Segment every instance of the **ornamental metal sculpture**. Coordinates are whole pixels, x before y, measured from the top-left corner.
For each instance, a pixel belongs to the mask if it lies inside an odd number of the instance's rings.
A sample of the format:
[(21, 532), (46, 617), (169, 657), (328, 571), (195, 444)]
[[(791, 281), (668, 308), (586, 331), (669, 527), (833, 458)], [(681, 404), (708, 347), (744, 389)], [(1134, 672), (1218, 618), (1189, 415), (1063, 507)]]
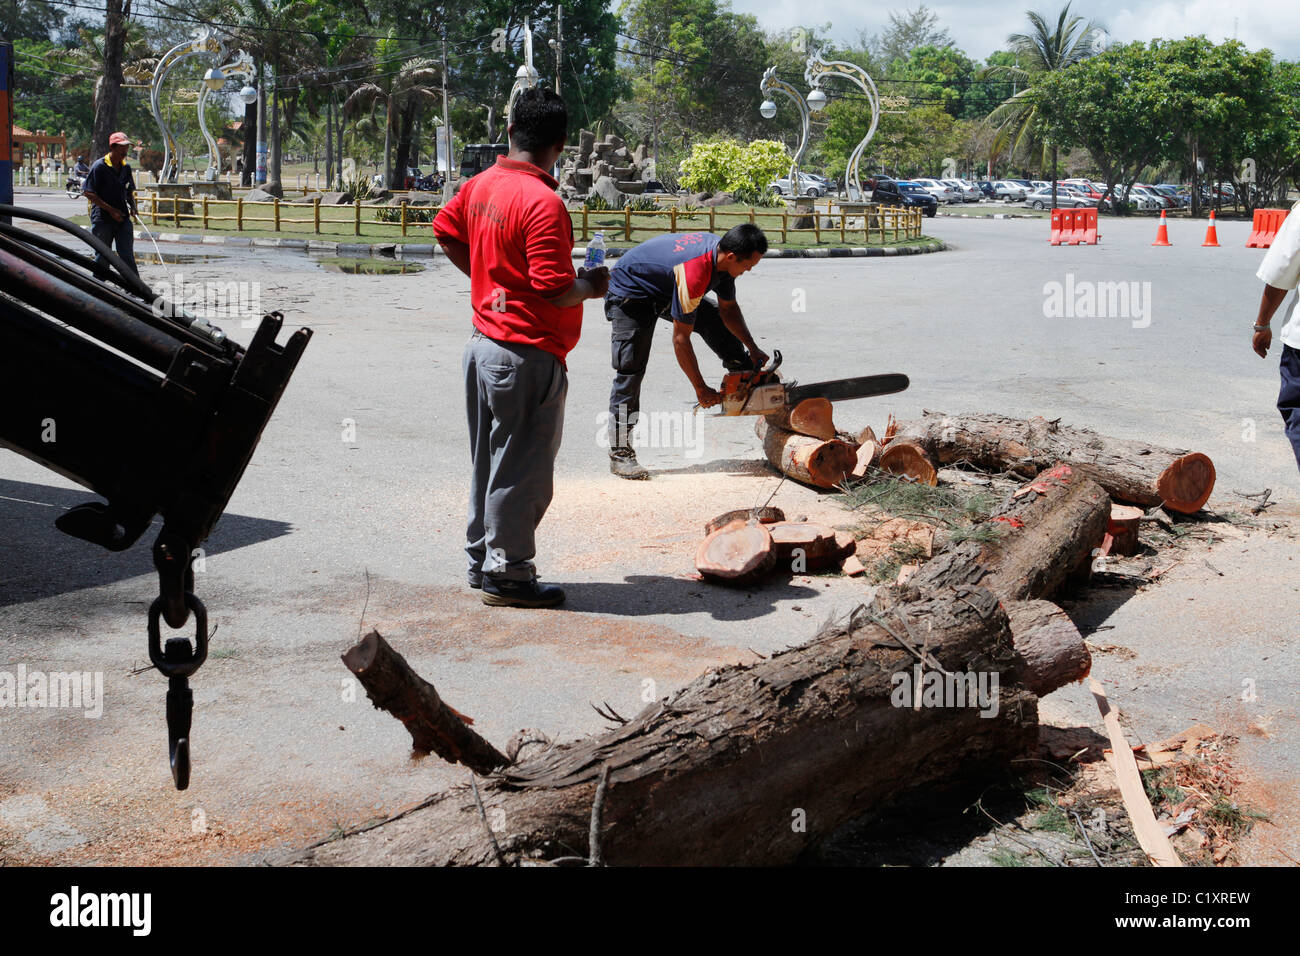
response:
[(161, 57), (154, 69), (150, 87), (150, 107), (156, 123), (162, 133), (164, 148), (164, 162), (159, 174), (159, 182), (170, 182), (175, 179), (178, 148), (174, 138), (162, 115), (160, 102), (162, 85), (171, 71), (185, 60), (197, 57), (207, 57), (218, 63), (226, 57), (226, 49), (211, 27), (202, 27), (194, 31), (191, 39), (175, 46)]
[(860, 183), (858, 166), (862, 155), (877, 129), (881, 112), (879, 96), (875, 84), (864, 70), (855, 64), (844, 61), (826, 61), (814, 53), (806, 62), (805, 79), (813, 89), (808, 98), (810, 109), (819, 110), (826, 100), (824, 92), (820, 90), (821, 80), (828, 78), (839, 77), (849, 80), (866, 94), (871, 112), (871, 123), (866, 135), (851, 152), (846, 171), (846, 187), (850, 198), (861, 199), (864, 194)]
[(775, 66), (771, 66), (765, 72), (760, 82), (760, 91), (765, 97), (759, 111), (765, 118), (772, 119), (776, 114), (777, 108), (771, 97), (774, 92), (780, 92), (793, 101), (800, 114), (801, 120), (801, 138), (791, 164), (788, 179), (793, 193), (797, 196), (799, 192), (799, 165), (808, 145), (810, 126), (810, 113), (808, 105), (797, 89), (777, 77)]
[[(205, 107), (209, 94), (216, 91), (207, 81), (210, 77), (205, 77), (205, 82), (200, 89), (197, 106), (200, 129), (208, 148), (208, 166), (204, 179), (214, 182), (220, 173), (220, 160), (216, 141), (209, 131), (206, 120)], [(208, 71), (209, 75), (216, 74), (212, 79), (223, 83), (228, 78), (235, 76), (242, 77), (247, 84), (254, 76), (254, 66), (252, 56), (241, 50), (232, 62)]]
[(529, 18), (525, 16), (524, 25), (524, 63), (518, 68), (515, 81), (509, 94), (506, 113), (507, 127), (512, 120), (513, 105), (519, 94), (538, 85), (539, 75), (533, 64), (533, 52), (532, 33), (529, 22)]

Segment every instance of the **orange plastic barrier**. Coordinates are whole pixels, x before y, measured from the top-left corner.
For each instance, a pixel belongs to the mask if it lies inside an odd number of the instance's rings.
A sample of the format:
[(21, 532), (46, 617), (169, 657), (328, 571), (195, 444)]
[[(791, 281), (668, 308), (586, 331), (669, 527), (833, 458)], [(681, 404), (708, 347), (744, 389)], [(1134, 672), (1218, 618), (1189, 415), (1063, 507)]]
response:
[(1050, 244), (1055, 245), (1097, 244), (1098, 235), (1097, 210), (1089, 208), (1053, 209)]
[(1289, 209), (1256, 209), (1253, 216), (1252, 231), (1246, 244), (1246, 248), (1269, 248), (1279, 229), (1289, 213)]

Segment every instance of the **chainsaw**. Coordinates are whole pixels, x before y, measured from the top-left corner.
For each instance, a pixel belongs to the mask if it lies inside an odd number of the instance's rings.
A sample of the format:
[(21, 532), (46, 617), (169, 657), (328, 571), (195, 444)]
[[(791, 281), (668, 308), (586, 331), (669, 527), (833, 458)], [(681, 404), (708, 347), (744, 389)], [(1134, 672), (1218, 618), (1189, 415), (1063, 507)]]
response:
[(856, 377), (802, 385), (782, 380), (777, 370), (782, 361), (781, 351), (774, 349), (769, 365), (757, 370), (729, 372), (725, 375), (719, 391), (722, 397), (720, 414), (724, 416), (749, 415), (769, 415), (794, 406), (806, 399), (818, 397), (833, 401), (865, 398), (896, 393), (907, 389), (910, 383), (906, 375), (895, 373)]

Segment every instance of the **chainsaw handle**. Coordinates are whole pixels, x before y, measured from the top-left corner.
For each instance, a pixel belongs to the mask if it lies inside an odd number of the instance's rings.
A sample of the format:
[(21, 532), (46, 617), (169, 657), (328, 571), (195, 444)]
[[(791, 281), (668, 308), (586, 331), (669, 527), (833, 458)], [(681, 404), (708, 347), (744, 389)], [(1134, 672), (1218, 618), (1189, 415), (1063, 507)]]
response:
[(765, 374), (775, 371), (782, 364), (782, 354), (779, 349), (773, 349), (772, 355), (767, 366), (763, 367), (760, 371)]

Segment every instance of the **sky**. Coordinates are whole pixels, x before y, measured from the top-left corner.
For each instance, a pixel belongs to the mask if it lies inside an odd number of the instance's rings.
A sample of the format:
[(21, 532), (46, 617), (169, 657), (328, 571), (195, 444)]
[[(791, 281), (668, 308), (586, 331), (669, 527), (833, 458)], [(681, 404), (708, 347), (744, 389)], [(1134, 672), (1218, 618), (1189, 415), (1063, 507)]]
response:
[[(1300, 4), (1293, 0), (1163, 0), (1073, 0), (1071, 11), (1104, 27), (1113, 41), (1124, 43), (1155, 38), (1174, 39), (1202, 33), (1217, 42), (1234, 36), (1251, 49), (1269, 48), (1282, 59), (1300, 59)], [(754, 14), (766, 30), (781, 30), (797, 26), (814, 27), (830, 22), (832, 39), (844, 41), (856, 40), (859, 29), (878, 34), (887, 25), (889, 12), (914, 9), (920, 0), (889, 0), (881, 4), (852, 0), (731, 0), (734, 11)], [(1006, 48), (1006, 35), (1026, 30), (1025, 10), (1035, 9), (1054, 25), (1065, 0), (969, 0), (965, 2), (927, 2), (960, 49), (977, 60), (996, 50)]]

